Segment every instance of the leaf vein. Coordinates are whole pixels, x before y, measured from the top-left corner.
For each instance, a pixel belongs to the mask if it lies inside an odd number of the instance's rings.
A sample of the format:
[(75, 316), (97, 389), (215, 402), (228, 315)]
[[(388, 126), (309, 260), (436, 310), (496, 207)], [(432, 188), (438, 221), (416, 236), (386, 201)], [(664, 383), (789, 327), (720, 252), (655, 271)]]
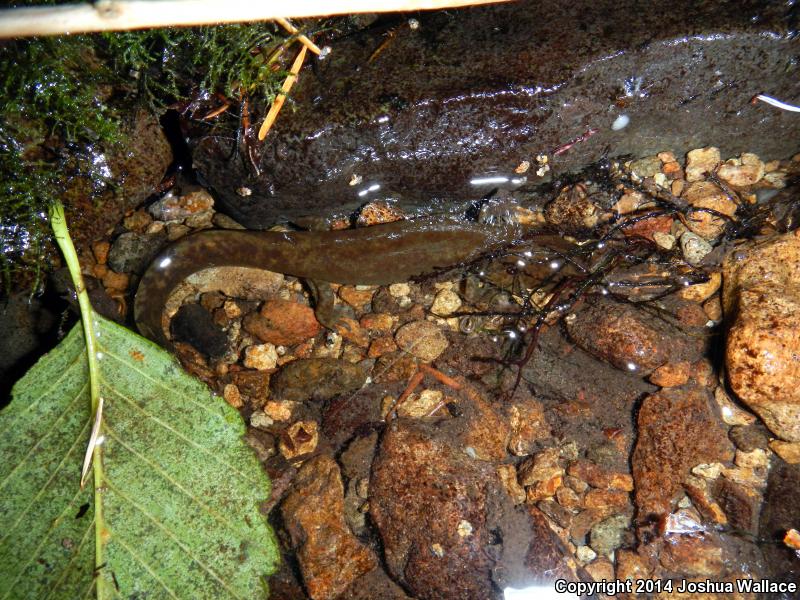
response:
[(199, 557), (192, 553), (190, 549), (179, 539), (164, 525), (143, 507), (124, 494), (115, 484), (108, 479), (108, 474), (106, 474), (105, 484), (111, 490), (121, 499), (132, 507), (161, 530), (192, 560), (196, 563), (214, 579), (219, 582), (224, 589), (234, 598), (238, 600), (243, 600), (243, 598), (230, 588), (226, 582), (208, 565)]

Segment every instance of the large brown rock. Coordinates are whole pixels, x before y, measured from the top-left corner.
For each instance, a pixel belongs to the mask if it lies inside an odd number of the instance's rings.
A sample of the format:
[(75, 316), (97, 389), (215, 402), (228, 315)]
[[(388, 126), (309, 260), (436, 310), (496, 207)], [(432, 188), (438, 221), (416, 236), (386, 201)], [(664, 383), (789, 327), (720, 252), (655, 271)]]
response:
[(788, 441), (800, 441), (800, 352), (800, 237), (800, 230), (765, 240), (744, 245), (731, 252), (724, 263), (723, 303), (726, 317), (730, 324), (726, 344), (726, 365), (730, 386), (739, 398), (761, 417), (773, 433)]
[(320, 455), (304, 463), (293, 483), (293, 487), (281, 507), (281, 512), (295, 550), (307, 592), (313, 600), (332, 600), (340, 596), (352, 582), (377, 566), (377, 559), (371, 551), (360, 543), (348, 528), (344, 516), (344, 491), (338, 465), (331, 457)]
[(449, 600), (455, 598), (486, 600), (497, 598), (493, 582), (500, 586), (522, 587), (529, 581), (551, 581), (553, 576), (570, 576), (564, 566), (564, 555), (541, 513), (533, 507), (515, 507), (496, 475), (494, 465), (470, 458), (461, 444), (454, 444), (451, 437), (435, 426), (414, 420), (397, 419), (385, 432), (374, 463), (370, 485), (370, 513), (382, 537), (386, 565), (391, 575), (416, 598)]
[(694, 362), (700, 358), (703, 347), (703, 338), (696, 335), (689, 335), (674, 325), (636, 306), (598, 297), (592, 303), (573, 314), (567, 321), (567, 329), (574, 342), (586, 351), (624, 371), (646, 374), (669, 362)]
[[(796, 151), (800, 121), (793, 114), (749, 101), (756, 90), (765, 90), (779, 98), (798, 98), (798, 77), (785, 61), (795, 54), (793, 11), (783, 3), (755, 0), (745, 8), (720, 0), (699, 3), (688, 0), (644, 4), (635, 0), (530, 0), (483, 7), (416, 14), (419, 28), (409, 28), (402, 18), (393, 24), (391, 43), (385, 44), (385, 25), (334, 39), (330, 56), (305, 68), (292, 93), (293, 111), (284, 111), (265, 142), (252, 148), (243, 138), (238, 152), (234, 151), (236, 121), (215, 127), (194, 151), (195, 163), (218, 193), (222, 205), (248, 227), (267, 227), (277, 221), (307, 215), (347, 214), (368, 200), (392, 198), (401, 209), (431, 208), (431, 199), (457, 205), (479, 199), (496, 186), (530, 191), (551, 177), (599, 160), (604, 154), (646, 157), (670, 148), (678, 155), (713, 141), (727, 157), (746, 151), (765, 157), (784, 157)], [(550, 171), (539, 177), (536, 164), (520, 176), (514, 169), (539, 155), (550, 156)], [(626, 128), (611, 128), (621, 114), (630, 117)], [(584, 136), (584, 140), (555, 156), (555, 150)], [(252, 105), (252, 120), (264, 114), (264, 107)]]
[(728, 461), (733, 458), (734, 450), (721, 421), (714, 412), (712, 400), (708, 391), (699, 387), (666, 388), (644, 399), (638, 415), (639, 436), (632, 457), (632, 469), (635, 487), (635, 499), (639, 524), (644, 525), (671, 512), (684, 480), (690, 473), (690, 469), (697, 464)]

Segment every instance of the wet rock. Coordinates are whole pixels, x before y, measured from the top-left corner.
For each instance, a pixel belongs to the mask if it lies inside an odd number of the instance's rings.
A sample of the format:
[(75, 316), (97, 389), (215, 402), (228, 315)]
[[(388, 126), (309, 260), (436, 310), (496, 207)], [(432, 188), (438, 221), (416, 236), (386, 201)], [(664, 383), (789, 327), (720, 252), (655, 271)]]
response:
[(408, 380), (417, 372), (417, 360), (414, 356), (400, 352), (391, 352), (381, 355), (376, 363), (374, 371), (375, 374), (373, 378), (376, 383), (388, 383)]
[(341, 286), (337, 293), (340, 298), (354, 309), (358, 311), (361, 311), (370, 306), (376, 288), (359, 289), (359, 286)]
[(547, 495), (551, 496), (555, 494), (555, 490), (560, 486), (563, 479), (564, 470), (559, 463), (559, 452), (557, 448), (549, 448), (524, 461), (518, 468), (518, 475), (519, 483), (524, 486), (537, 486), (537, 484), (547, 484), (553, 491)]
[(689, 379), (692, 372), (692, 365), (686, 361), (682, 361), (675, 363), (668, 363), (654, 370), (648, 378), (650, 382), (661, 387), (675, 387), (685, 384)]
[(165, 222), (171, 222), (182, 221), (190, 217), (196, 216), (201, 213), (208, 213), (210, 219), (210, 212), (214, 205), (213, 197), (205, 189), (199, 189), (184, 195), (179, 196), (169, 193), (159, 200), (149, 206), (148, 210), (153, 217), (157, 220)]
[(718, 291), (722, 283), (722, 276), (720, 272), (714, 272), (710, 274), (707, 282), (691, 285), (683, 289), (679, 293), (680, 297), (686, 300), (702, 303)]
[(427, 417), (434, 413), (435, 409), (443, 407), (443, 402), (444, 394), (438, 390), (430, 390), (426, 389), (418, 393), (411, 394), (401, 405), (397, 407), (397, 417), (422, 418)]
[(461, 306), (461, 299), (457, 293), (451, 290), (445, 289), (438, 292), (430, 309), (432, 314), (443, 317), (448, 316), (457, 311)]
[[(639, 220), (622, 228), (623, 233), (628, 237), (638, 237), (650, 240), (658, 243), (657, 234), (662, 242), (666, 243), (664, 236), (668, 236), (671, 229), (673, 220), (670, 215), (661, 215)], [(674, 244), (674, 237), (671, 242)], [(670, 244), (669, 248), (673, 247)]]
[(503, 486), (514, 503), (516, 505), (526, 502), (526, 493), (524, 488), (518, 483), (517, 472), (513, 465), (501, 465), (497, 467), (497, 474)]
[(714, 482), (713, 495), (726, 516), (727, 520), (735, 529), (755, 535), (758, 533), (759, 519), (762, 500), (762, 494), (755, 490), (735, 483), (725, 478), (719, 478)]
[(757, 155), (749, 153), (743, 153), (739, 159), (735, 159), (729, 160), (719, 167), (717, 173), (718, 177), (730, 185), (736, 187), (744, 187), (752, 185), (758, 182), (765, 175), (765, 165)]
[(601, 359), (624, 371), (646, 374), (672, 360), (698, 360), (702, 347), (702, 340), (684, 334), (680, 330), (632, 305), (620, 303), (602, 298), (596, 298), (590, 305), (574, 313), (575, 318), (567, 321), (567, 330), (577, 345)]
[(525, 456), (532, 453), (537, 443), (551, 437), (551, 429), (546, 419), (543, 404), (533, 399), (516, 403), (510, 407), (510, 415), (511, 435), (507, 449), (516, 456)]
[(662, 165), (662, 160), (657, 156), (650, 156), (632, 161), (628, 168), (632, 174), (641, 179), (648, 177), (652, 177), (661, 171)]
[(266, 372), (252, 371), (237, 371), (231, 373), (231, 378), (234, 384), (238, 387), (241, 394), (258, 403), (262, 402), (266, 399), (269, 389), (270, 373)]
[(311, 454), (316, 449), (319, 439), (319, 429), (318, 424), (314, 421), (305, 420), (294, 423), (285, 431), (281, 435), (279, 443), (279, 449), (281, 453), (288, 461), (298, 457)]
[(399, 328), (395, 335), (396, 344), (403, 350), (424, 361), (429, 362), (434, 360), (448, 347), (449, 343), (439, 327), (428, 321), (414, 321)]
[(278, 355), (274, 344), (255, 344), (245, 349), (245, 356), (243, 362), (244, 366), (250, 368), (262, 371), (275, 369), (278, 359)]
[(393, 582), (381, 568), (376, 568), (352, 583), (347, 589), (337, 600), (412, 600), (397, 584)]
[[(403, 193), (395, 205), (404, 211), (430, 204), (431, 197), (455, 203), (481, 198), (494, 187), (534, 186), (539, 179), (534, 168), (518, 177), (514, 170), (522, 161), (547, 154), (559, 174), (595, 162), (607, 147), (610, 155), (650, 156), (666, 147), (682, 153), (714, 138), (727, 156), (750, 149), (765, 156), (784, 156), (796, 150), (797, 120), (781, 110), (749, 103), (753, 90), (768, 89), (777, 97), (793, 97), (795, 80), (784, 60), (793, 53), (792, 22), (781, 3), (760, 2), (743, 13), (718, 0), (698, 7), (688, 2), (661, 3), (640, 12), (627, 3), (600, 4), (583, 0), (569, 6), (552, 0), (544, 2), (521, 2), (454, 12), (433, 12), (418, 16), (420, 28), (398, 28), (390, 44), (370, 60), (385, 34), (376, 27), (334, 40), (332, 54), (293, 89), (295, 111), (283, 117), (256, 168), (236, 148), (235, 126), (202, 139), (194, 150), (194, 163), (220, 195), (220, 202), (242, 222), (257, 228), (308, 214), (322, 216), (355, 210), (359, 205)], [(500, 182), (472, 183), (487, 174), (496, 174)], [(623, 129), (611, 127), (620, 116), (628, 125)], [(245, 184), (252, 192), (244, 198), (236, 193)], [(726, 85), (745, 80), (748, 86)], [(363, 183), (351, 185), (355, 174)], [(256, 115), (265, 107), (253, 106)]]
[(302, 402), (309, 399), (318, 400), (327, 400), (341, 394), (351, 393), (362, 388), (366, 380), (366, 375), (360, 366), (336, 359), (312, 358), (310, 359), (299, 359), (286, 364), (272, 379), (271, 389), (275, 398)]
[(751, 452), (756, 449), (766, 449), (768, 446), (768, 439), (764, 429), (756, 425), (736, 425), (729, 430), (729, 437), (739, 450), (746, 452)]
[(661, 564), (670, 571), (692, 576), (718, 577), (724, 572), (726, 558), (723, 550), (717, 539), (701, 535), (670, 535), (668, 541), (663, 547), (660, 557)]
[(632, 468), (635, 485), (635, 498), (639, 523), (644, 524), (653, 517), (662, 517), (671, 512), (683, 483), (691, 468), (699, 463), (723, 462), (733, 459), (733, 448), (720, 421), (712, 409), (710, 394), (704, 389), (696, 387), (668, 388), (647, 397), (643, 402), (638, 415), (639, 436), (632, 457)]
[(791, 464), (800, 464), (800, 442), (786, 442), (779, 440), (774, 440), (768, 445), (784, 462)]
[(166, 231), (155, 234), (143, 234), (128, 232), (122, 234), (114, 240), (108, 254), (108, 266), (116, 272), (142, 274), (167, 241)]
[[(722, 190), (712, 182), (704, 181), (699, 181), (688, 184), (682, 195), (694, 209), (707, 209), (732, 218), (739, 206)], [(687, 219), (687, 225), (691, 231), (706, 239), (714, 239), (721, 233), (729, 219), (716, 215), (705, 210), (693, 210)]]
[(584, 459), (571, 462), (567, 470), (568, 474), (581, 480), (596, 488), (603, 489), (619, 490), (629, 492), (633, 490), (633, 480), (630, 474), (626, 473), (608, 471), (595, 463)]
[(229, 344), (228, 337), (221, 327), (215, 324), (210, 313), (198, 304), (188, 304), (181, 307), (173, 318), (171, 324), (173, 340), (187, 343), (208, 356), (216, 358), (224, 356), (228, 352)]
[(685, 172), (687, 181), (692, 182), (701, 180), (707, 175), (714, 172), (716, 168), (721, 162), (721, 158), (719, 149), (715, 147), (707, 147), (690, 150), (687, 154), (687, 160)]
[(344, 518), (344, 492), (338, 466), (332, 458), (322, 455), (308, 460), (299, 470), (291, 490), (281, 506), (281, 512), (295, 550), (307, 592), (313, 600), (333, 600), (349, 587), (351, 583), (377, 566), (377, 560), (373, 553), (359, 542), (349, 530)]
[(601, 210), (588, 194), (586, 188), (581, 183), (577, 185), (563, 188), (557, 197), (545, 207), (544, 216), (547, 223), (562, 233), (575, 234), (588, 231), (594, 228), (600, 220)]
[[(493, 476), (490, 468), (474, 461), (403, 422), (398, 422), (397, 428), (386, 431), (373, 467), (371, 490), (370, 513), (380, 532), (383, 541), (387, 566), (391, 574), (416, 596), (422, 598), (468, 597), (480, 598), (492, 596), (490, 576), (491, 562), (483, 550), (490, 544), (491, 534), (485, 529), (487, 484)], [(457, 525), (463, 519), (471, 524), (474, 533), (466, 537), (459, 536)], [(460, 501), (465, 494), (471, 499), (467, 502)]]
[(621, 515), (614, 515), (593, 526), (590, 533), (590, 544), (592, 549), (599, 555), (604, 556), (608, 555), (621, 546), (631, 541), (631, 537), (630, 526), (631, 520), (629, 516)]
[(680, 240), (681, 248), (685, 261), (691, 265), (695, 266), (699, 265), (702, 261), (712, 250), (712, 246), (706, 241), (698, 235), (690, 231), (686, 231), (681, 235)]
[(293, 346), (315, 336), (321, 329), (312, 309), (308, 305), (281, 299), (272, 299), (266, 301), (258, 313), (252, 313), (246, 316), (243, 322), (244, 329), (262, 341), (277, 345)]
[(491, 465), (470, 458), (434, 429), (417, 421), (398, 420), (384, 434), (372, 471), (370, 513), (381, 535), (387, 566), (391, 575), (415, 597), (421, 599), (494, 598), (494, 585), (520, 587), (523, 580), (551, 580), (549, 572), (564, 573), (563, 558), (543, 516), (535, 507), (514, 509), (513, 503), (500, 484)]
[(726, 316), (732, 323), (727, 335), (725, 361), (731, 388), (744, 403), (761, 417), (773, 433), (787, 441), (800, 441), (800, 386), (795, 385), (800, 376), (800, 311), (800, 233), (793, 232), (758, 242), (750, 243), (736, 249), (728, 256), (723, 267), (723, 306)]

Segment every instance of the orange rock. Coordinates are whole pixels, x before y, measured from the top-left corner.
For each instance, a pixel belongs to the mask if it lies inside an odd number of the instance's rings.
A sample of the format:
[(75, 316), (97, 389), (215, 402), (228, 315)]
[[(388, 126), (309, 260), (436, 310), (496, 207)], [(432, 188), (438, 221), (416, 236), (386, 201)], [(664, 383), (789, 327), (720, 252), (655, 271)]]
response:
[(110, 248), (110, 242), (103, 240), (101, 241), (97, 241), (92, 244), (92, 251), (97, 262), (97, 263), (102, 265), (106, 264), (108, 255)]
[(619, 490), (628, 492), (633, 490), (633, 480), (631, 475), (627, 473), (608, 471), (595, 463), (585, 459), (579, 459), (571, 463), (567, 470), (568, 474), (578, 478), (586, 482), (595, 488)]
[(288, 460), (292, 459), (299, 456), (310, 454), (316, 449), (319, 439), (318, 424), (314, 421), (298, 421), (291, 425), (281, 436), (279, 444), (279, 449), (282, 455)]
[(341, 595), (357, 578), (373, 569), (377, 564), (376, 556), (351, 533), (344, 516), (344, 490), (338, 465), (332, 458), (323, 455), (315, 457), (303, 464), (293, 482), (292, 488), (280, 507), (292, 545), (295, 550), (306, 590), (313, 600), (333, 600)]
[(281, 299), (272, 299), (265, 302), (260, 311), (246, 316), (243, 323), (244, 329), (263, 341), (277, 345), (292, 346), (315, 336), (321, 329), (312, 309), (308, 305)]
[[(705, 181), (697, 181), (689, 184), (683, 192), (683, 196), (693, 208), (702, 209), (709, 209), (730, 217), (734, 215), (738, 207), (736, 203), (726, 195), (724, 191), (711, 182)], [(704, 238), (709, 239), (717, 237), (722, 231), (728, 220), (722, 217), (700, 210), (690, 212), (687, 221), (687, 225), (691, 231)]]
[(588, 509), (621, 509), (627, 507), (629, 503), (629, 493), (621, 490), (614, 490), (592, 489), (586, 492), (584, 499), (584, 506)]
[(103, 277), (103, 286), (109, 289), (124, 291), (127, 289), (129, 283), (130, 277), (127, 273), (117, 273), (109, 269)]
[(368, 355), (371, 358), (377, 358), (387, 353), (397, 351), (397, 346), (392, 335), (386, 335), (372, 341), (369, 346)]
[(360, 326), (366, 329), (385, 332), (391, 330), (398, 319), (389, 313), (369, 313), (360, 318)]
[(723, 308), (726, 314), (735, 316), (726, 340), (726, 367), (731, 387), (738, 397), (762, 418), (768, 427), (779, 437), (788, 441), (800, 441), (800, 361), (800, 241), (800, 232), (792, 232), (763, 241), (746, 244), (733, 251), (724, 264)]
[(345, 302), (356, 310), (361, 310), (368, 306), (372, 301), (372, 297), (375, 293), (375, 289), (360, 290), (355, 286), (343, 286), (338, 289), (338, 296)]
[(683, 385), (688, 381), (691, 374), (691, 363), (684, 361), (674, 363), (668, 363), (656, 369), (649, 377), (650, 382), (661, 387), (673, 387)]
[(624, 234), (628, 237), (639, 237), (654, 241), (654, 233), (661, 233), (665, 234), (670, 232), (673, 220), (670, 215), (659, 215), (645, 219), (640, 220), (630, 225), (624, 226), (622, 229)]

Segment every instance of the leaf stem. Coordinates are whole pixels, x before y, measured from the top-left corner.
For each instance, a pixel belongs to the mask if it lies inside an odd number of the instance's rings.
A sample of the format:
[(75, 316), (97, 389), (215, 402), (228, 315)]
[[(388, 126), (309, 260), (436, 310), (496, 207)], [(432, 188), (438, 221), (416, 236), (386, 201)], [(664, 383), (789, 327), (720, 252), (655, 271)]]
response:
[[(95, 421), (87, 450), (87, 455), (91, 452), (94, 484), (95, 558), (95, 569), (104, 564), (103, 551), (104, 547), (103, 534), (104, 528), (103, 508), (100, 490), (103, 482), (102, 446), (95, 444), (100, 428), (100, 374), (98, 362), (100, 356), (97, 346), (96, 327), (97, 323), (81, 273), (77, 252), (69, 235), (65, 217), (63, 204), (56, 200), (50, 207), (50, 221), (56, 241), (61, 250), (74, 285), (80, 309), (86, 351), (90, 385), (91, 411)], [(106, 579), (101, 573), (95, 579), (97, 587), (97, 598), (106, 598)]]

